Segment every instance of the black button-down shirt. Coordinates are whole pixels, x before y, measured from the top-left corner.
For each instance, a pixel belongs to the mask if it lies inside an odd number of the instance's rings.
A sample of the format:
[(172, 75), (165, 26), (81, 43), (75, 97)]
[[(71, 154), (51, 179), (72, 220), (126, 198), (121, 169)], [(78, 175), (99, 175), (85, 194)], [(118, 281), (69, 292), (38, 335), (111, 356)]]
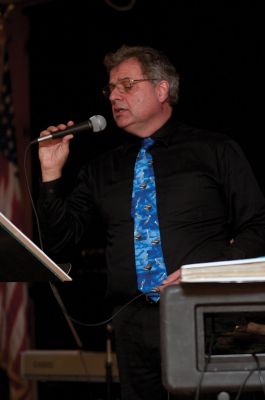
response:
[[(151, 150), (156, 180), (158, 213), (163, 251), (168, 274), (172, 273), (183, 264), (201, 262), (253, 257), (265, 255), (265, 201), (247, 160), (238, 144), (230, 138), (222, 134), (210, 132), (179, 124), (173, 116), (167, 123), (152, 136), (156, 141)], [(77, 243), (82, 237), (95, 213), (99, 213), (103, 220), (106, 231), (106, 256), (110, 293), (128, 297), (137, 293), (137, 284), (134, 257), (133, 220), (131, 216), (131, 199), (135, 160), (140, 147), (140, 139), (133, 136), (129, 142), (92, 161), (81, 170), (76, 187), (67, 200), (63, 199), (60, 179), (42, 185), (39, 206), (39, 212), (44, 240), (47, 252), (54, 254), (66, 247), (72, 242)]]

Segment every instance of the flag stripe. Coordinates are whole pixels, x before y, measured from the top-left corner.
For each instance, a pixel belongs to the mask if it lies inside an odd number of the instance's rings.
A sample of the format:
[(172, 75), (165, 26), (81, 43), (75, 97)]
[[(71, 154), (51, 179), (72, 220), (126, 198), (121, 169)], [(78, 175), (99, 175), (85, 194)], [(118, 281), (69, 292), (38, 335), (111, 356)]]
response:
[[(20, 368), (21, 352), (29, 348), (28, 300), (27, 283), (14, 282), (2, 283), (0, 285), (0, 366), (4, 368), (9, 379), (10, 393), (10, 400), (32, 400), (32, 384), (22, 378)], [(5, 47), (4, 58), (4, 68), (2, 72), (2, 88), (0, 110), (0, 211), (16, 225), (23, 230), (22, 221), (23, 211), (22, 207), (20, 185), (18, 171), (16, 145), (14, 123), (14, 114), (12, 104), (11, 83), (10, 74), (8, 66), (8, 57), (7, 50)]]

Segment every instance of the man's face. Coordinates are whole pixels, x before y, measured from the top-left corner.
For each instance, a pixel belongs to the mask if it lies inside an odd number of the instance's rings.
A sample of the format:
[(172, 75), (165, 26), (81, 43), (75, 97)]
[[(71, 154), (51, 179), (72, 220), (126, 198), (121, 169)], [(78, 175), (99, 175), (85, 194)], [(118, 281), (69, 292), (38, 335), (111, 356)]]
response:
[(146, 78), (143, 74), (139, 63), (136, 59), (132, 58), (123, 62), (111, 70), (110, 75), (109, 83), (112, 88), (109, 98), (112, 106), (113, 117), (118, 126), (128, 132), (140, 137), (146, 137), (153, 133), (152, 131), (156, 130), (156, 126), (162, 106), (159, 95), (158, 82), (154, 82), (150, 80), (135, 82), (130, 85), (125, 85), (127, 88), (122, 84), (126, 78), (133, 80), (141, 80)]

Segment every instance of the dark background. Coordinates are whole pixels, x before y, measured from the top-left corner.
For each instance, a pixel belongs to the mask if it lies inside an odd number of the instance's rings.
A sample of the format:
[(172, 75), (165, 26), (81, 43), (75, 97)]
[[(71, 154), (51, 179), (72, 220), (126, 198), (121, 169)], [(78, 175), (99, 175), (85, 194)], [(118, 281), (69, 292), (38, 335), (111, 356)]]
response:
[[(65, 169), (66, 183), (70, 187), (81, 165), (87, 160), (121, 142), (123, 135), (113, 124), (108, 102), (102, 96), (101, 89), (109, 81), (102, 62), (106, 52), (116, 50), (121, 44), (153, 46), (165, 52), (178, 69), (181, 77), (180, 100), (177, 109), (181, 121), (228, 134), (240, 143), (252, 166), (262, 189), (265, 190), (263, 160), (264, 34), (263, 10), (253, 2), (246, 5), (226, 6), (220, 1), (209, 2), (165, 0), (161, 1), (137, 0), (132, 8), (125, 11), (118, 11), (111, 7), (103, 0), (77, 0), (70, 2), (55, 0), (28, 7), (24, 10), (30, 20), (30, 33), (28, 47), (30, 67), (31, 131), (32, 139), (38, 137), (40, 131), (50, 125), (71, 120), (81, 122), (96, 114), (105, 115), (108, 125), (106, 131), (100, 134), (80, 135), (71, 142), (71, 153)], [(110, 307), (104, 300), (106, 279), (103, 246), (104, 239), (99, 225), (95, 224), (92, 235), (86, 238), (72, 258), (74, 283), (57, 285), (67, 308), (73, 317), (87, 323), (103, 321), (111, 315)], [(33, 284), (29, 290), (34, 303), (34, 324), (36, 348), (45, 349), (75, 348), (76, 344), (48, 284)], [(105, 351), (106, 325), (94, 328), (75, 325), (86, 349)], [(32, 151), (33, 190), (34, 198), (38, 192), (39, 170), (37, 150)], [(116, 0), (114, 4), (121, 7), (128, 5), (129, 1)]]

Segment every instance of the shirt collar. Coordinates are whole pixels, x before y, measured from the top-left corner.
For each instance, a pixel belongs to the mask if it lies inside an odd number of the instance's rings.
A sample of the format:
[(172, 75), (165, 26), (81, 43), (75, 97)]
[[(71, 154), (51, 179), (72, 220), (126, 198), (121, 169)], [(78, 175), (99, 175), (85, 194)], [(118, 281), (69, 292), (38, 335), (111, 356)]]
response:
[[(156, 143), (159, 143), (163, 145), (168, 146), (171, 140), (172, 136), (176, 134), (178, 129), (178, 123), (176, 115), (173, 113), (163, 126), (158, 129), (151, 137), (155, 140)], [(123, 149), (126, 153), (130, 148), (138, 146), (139, 147), (142, 139), (136, 136), (129, 134), (126, 143), (123, 144)]]
[(178, 123), (176, 115), (173, 113), (166, 123), (153, 134), (152, 137), (156, 142), (156, 143), (160, 143), (163, 145), (168, 146), (171, 140), (172, 136), (176, 135), (178, 127)]

